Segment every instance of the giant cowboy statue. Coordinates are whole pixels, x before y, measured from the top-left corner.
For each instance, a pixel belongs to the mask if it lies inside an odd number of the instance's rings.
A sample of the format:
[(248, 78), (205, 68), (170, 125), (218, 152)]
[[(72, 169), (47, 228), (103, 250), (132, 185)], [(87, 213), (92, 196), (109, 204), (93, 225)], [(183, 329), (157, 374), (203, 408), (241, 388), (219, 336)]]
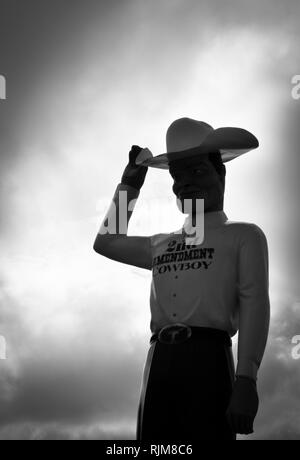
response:
[[(137, 421), (137, 440), (236, 440), (236, 434), (252, 434), (254, 420), (258, 410), (257, 376), (267, 341), (270, 311), (268, 287), (268, 250), (266, 238), (260, 227), (253, 223), (230, 221), (223, 210), (226, 168), (224, 164), (259, 146), (256, 137), (244, 129), (227, 127), (216, 129), (206, 123), (185, 117), (175, 120), (168, 128), (166, 138), (167, 152), (154, 157), (149, 149), (133, 145), (129, 153), (129, 161), (95, 241), (94, 251), (113, 260), (152, 271), (150, 303), (151, 315), (151, 330), (150, 345), (144, 369)], [(127, 226), (140, 190), (144, 182), (148, 167), (167, 169), (173, 180), (173, 189), (179, 209), (187, 216), (180, 231), (156, 234), (152, 236), (127, 236)], [(237, 365), (234, 369), (231, 338), (238, 332)], [(120, 195), (126, 206), (125, 223), (121, 222)], [(107, 225), (110, 219), (114, 219), (114, 231), (109, 231)]]

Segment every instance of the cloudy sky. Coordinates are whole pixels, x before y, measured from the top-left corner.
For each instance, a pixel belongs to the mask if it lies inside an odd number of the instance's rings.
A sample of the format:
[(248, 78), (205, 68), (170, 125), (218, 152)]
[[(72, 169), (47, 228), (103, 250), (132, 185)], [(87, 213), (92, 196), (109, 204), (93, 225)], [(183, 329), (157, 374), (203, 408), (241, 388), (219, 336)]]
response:
[[(0, 0), (0, 75), (6, 76), (7, 100), (0, 100), (0, 334), (6, 343), (6, 360), (0, 360), (0, 439), (134, 439), (141, 376), (148, 346), (150, 317), (149, 302), (151, 273), (107, 260), (93, 252), (92, 247), (97, 232), (125, 166), (131, 145), (147, 146), (155, 155), (165, 152), (165, 133), (170, 123), (177, 118), (185, 116), (208, 122), (214, 126), (238, 126), (251, 130), (260, 139), (260, 148), (227, 165), (227, 184), (224, 210), (230, 219), (254, 222), (264, 230), (269, 244), (272, 317), (270, 336), (258, 383), (261, 403), (254, 434), (246, 439), (300, 439), (300, 360), (294, 359), (292, 337), (300, 335), (299, 242), (300, 219), (299, 204), (299, 131), (300, 101), (291, 98), (292, 76), (300, 74), (299, 29), (299, 0), (196, 0)], [(176, 229), (183, 223), (171, 191), (172, 179), (166, 171), (150, 170), (131, 221), (130, 234), (148, 235)]]

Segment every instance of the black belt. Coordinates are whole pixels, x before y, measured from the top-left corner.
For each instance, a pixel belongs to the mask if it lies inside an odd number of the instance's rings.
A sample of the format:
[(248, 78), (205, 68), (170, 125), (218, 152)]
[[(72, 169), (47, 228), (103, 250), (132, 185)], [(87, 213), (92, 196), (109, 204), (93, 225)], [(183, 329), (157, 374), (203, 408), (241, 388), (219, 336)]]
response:
[(150, 343), (151, 344), (157, 341), (169, 345), (180, 344), (192, 338), (197, 338), (201, 339), (207, 338), (216, 340), (222, 342), (223, 344), (232, 347), (232, 342), (229, 334), (225, 331), (213, 328), (203, 327), (189, 326), (185, 324), (181, 323), (175, 323), (166, 326), (161, 329), (156, 333), (151, 336)]

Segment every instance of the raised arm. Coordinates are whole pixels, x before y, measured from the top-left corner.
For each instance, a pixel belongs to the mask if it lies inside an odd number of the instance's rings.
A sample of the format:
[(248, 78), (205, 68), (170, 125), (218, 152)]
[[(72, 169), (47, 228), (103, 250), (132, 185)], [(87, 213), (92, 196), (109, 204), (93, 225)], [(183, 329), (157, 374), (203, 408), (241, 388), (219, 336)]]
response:
[(139, 146), (132, 146), (129, 156), (129, 162), (124, 171), (121, 181), (118, 185), (114, 194), (112, 202), (96, 237), (93, 248), (97, 253), (116, 261), (150, 270), (152, 267), (152, 262), (150, 241), (150, 237), (127, 236), (128, 224), (141, 188), (144, 182), (147, 171), (147, 167), (135, 165), (135, 160), (141, 149)]

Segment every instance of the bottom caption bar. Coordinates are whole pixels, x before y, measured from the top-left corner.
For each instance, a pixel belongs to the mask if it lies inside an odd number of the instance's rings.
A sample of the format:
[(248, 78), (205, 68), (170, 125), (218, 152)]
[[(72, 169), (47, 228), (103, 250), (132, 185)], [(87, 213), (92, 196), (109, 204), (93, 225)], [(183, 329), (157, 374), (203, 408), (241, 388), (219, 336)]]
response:
[(131, 459), (136, 458), (155, 457), (159, 457), (167, 455), (170, 456), (190, 456), (194, 453), (193, 444), (191, 443), (157, 443), (153, 442), (145, 443), (139, 443), (123, 441), (116, 442), (102, 442), (102, 454), (104, 454), (108, 457), (123, 456), (127, 457)]

